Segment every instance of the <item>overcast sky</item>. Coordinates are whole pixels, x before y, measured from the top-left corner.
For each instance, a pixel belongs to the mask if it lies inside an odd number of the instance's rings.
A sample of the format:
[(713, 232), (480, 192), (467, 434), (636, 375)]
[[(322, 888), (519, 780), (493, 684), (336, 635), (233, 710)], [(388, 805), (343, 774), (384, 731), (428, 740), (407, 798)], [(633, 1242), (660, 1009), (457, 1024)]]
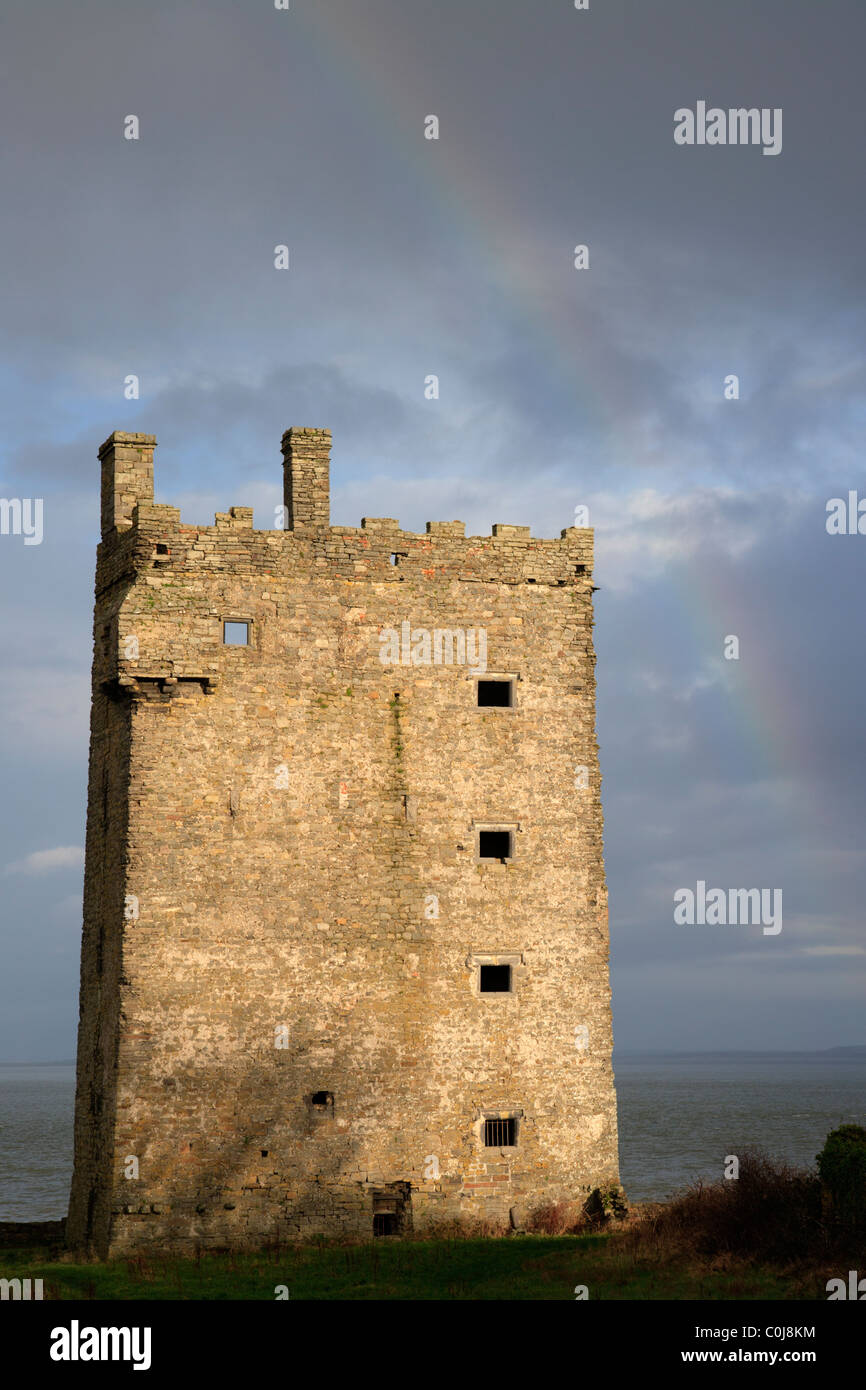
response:
[[(203, 524), (231, 505), (254, 505), (257, 526), (269, 527), (281, 496), (280, 433), (292, 423), (332, 428), (332, 521), (357, 526), (362, 515), (395, 515), (407, 529), (459, 516), (475, 534), (501, 520), (556, 537), (584, 504), (596, 529), (598, 710), (610, 899), (614, 1033), (619, 1048), (811, 1048), (865, 1042), (864, 535), (827, 535), (826, 501), (866, 487), (864, 472), (864, 146), (866, 13), (861, 0), (592, 0), (586, 12), (566, 0), (293, 0), (287, 12), (264, 0), (77, 0), (8, 10), (0, 55), (3, 209), (0, 497), (44, 498), (44, 541), (0, 535), (0, 816), (0, 1060), (71, 1058), (75, 1049), (86, 784), (93, 572), (99, 520), (97, 447), (113, 428), (156, 433), (157, 496)], [(701, 880), (710, 887), (782, 889), (784, 929), (674, 925), (672, 894)], [(783, 109), (782, 148), (674, 144), (674, 111), (698, 105)], [(274, 246), (290, 246), (290, 271), (274, 270)], [(440, 399), (424, 399), (424, 377), (439, 376)], [(140, 400), (123, 398), (127, 375), (140, 377)], [(589, 246), (589, 269), (574, 269), (575, 245)], [(123, 139), (127, 115), (139, 117), (140, 139)], [(439, 116), (439, 140), (423, 138), (427, 115)], [(722, 655), (729, 634), (739, 636), (739, 661)], [(724, 398), (729, 375), (739, 377), (739, 400)]]

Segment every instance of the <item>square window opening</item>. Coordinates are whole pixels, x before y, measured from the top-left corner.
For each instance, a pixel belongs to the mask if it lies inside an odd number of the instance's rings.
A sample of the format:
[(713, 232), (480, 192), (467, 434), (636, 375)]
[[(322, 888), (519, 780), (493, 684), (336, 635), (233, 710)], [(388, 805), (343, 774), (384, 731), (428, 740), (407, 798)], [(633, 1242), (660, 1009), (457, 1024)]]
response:
[(249, 639), (250, 623), (245, 621), (224, 621), (223, 628), (223, 641), (225, 645), (238, 645), (242, 646), (249, 645)]
[(484, 1147), (516, 1147), (516, 1118), (503, 1118), (485, 1119), (484, 1124)]
[(479, 992), (484, 993), (510, 993), (512, 988), (511, 965), (499, 965), (489, 964), (479, 966)]
[(477, 703), (479, 707), (488, 707), (511, 708), (513, 704), (513, 681), (507, 680), (479, 679), (477, 683)]
[(483, 860), (502, 861), (513, 857), (513, 832), (504, 828), (503, 830), (480, 830), (478, 842), (478, 857)]
[(373, 1237), (387, 1236), (397, 1234), (398, 1226), (398, 1218), (396, 1213), (375, 1213), (373, 1216)]

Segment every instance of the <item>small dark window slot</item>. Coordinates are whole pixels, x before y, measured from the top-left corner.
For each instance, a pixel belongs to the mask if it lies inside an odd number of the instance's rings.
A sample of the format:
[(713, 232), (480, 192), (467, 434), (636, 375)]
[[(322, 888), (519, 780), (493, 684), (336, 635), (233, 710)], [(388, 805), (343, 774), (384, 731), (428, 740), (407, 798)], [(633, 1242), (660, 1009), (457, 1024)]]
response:
[(506, 993), (511, 992), (511, 965), (494, 965), (479, 966), (479, 990), (483, 993)]
[(497, 1118), (495, 1119), (486, 1119), (484, 1123), (484, 1147), (514, 1147), (516, 1143), (516, 1120), (512, 1118)]
[(480, 859), (503, 860), (512, 858), (512, 832), (508, 830), (480, 830), (479, 835), (478, 855)]
[(393, 1235), (397, 1234), (398, 1224), (398, 1216), (394, 1213), (375, 1213), (373, 1217), (373, 1233), (374, 1237)]
[(334, 1098), (333, 1093), (326, 1091), (320, 1091), (313, 1094), (311, 1098), (311, 1105), (318, 1109), (323, 1110), (332, 1108), (334, 1104)]
[(479, 707), (491, 707), (510, 708), (512, 704), (512, 682), (508, 680), (479, 680), (477, 684), (478, 695), (477, 702)]

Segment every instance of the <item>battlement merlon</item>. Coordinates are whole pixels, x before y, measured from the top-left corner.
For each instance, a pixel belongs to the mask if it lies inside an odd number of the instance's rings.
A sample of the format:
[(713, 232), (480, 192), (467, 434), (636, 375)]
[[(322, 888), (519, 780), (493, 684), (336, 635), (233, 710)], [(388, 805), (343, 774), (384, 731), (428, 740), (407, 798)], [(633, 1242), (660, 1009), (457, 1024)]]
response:
[(328, 528), (330, 522), (329, 472), (331, 440), (331, 430), (302, 427), (292, 427), (284, 432), (281, 443), (284, 463), (284, 505), (287, 519), (286, 528), (291, 531), (305, 531)]
[(554, 584), (592, 582), (594, 532), (589, 527), (567, 527), (555, 539), (531, 537), (530, 527), (496, 522), (490, 535), (466, 537), (462, 521), (430, 521), (424, 534), (404, 531), (396, 519), (363, 517), (360, 527), (329, 526), (328, 484), (330, 431), (296, 427), (283, 434), (285, 529), (254, 530), (252, 508), (236, 506), (215, 515), (214, 526), (184, 524), (177, 507), (153, 502), (153, 436), (115, 432), (98, 451), (103, 467), (103, 544), (100, 548), (100, 588), (134, 572), (156, 568), (264, 573), (297, 566), (353, 580), (385, 580), (451, 578), (489, 582)]
[(114, 530), (120, 531), (129, 529), (132, 525), (133, 510), (138, 503), (152, 502), (154, 497), (153, 456), (156, 440), (153, 435), (115, 431), (103, 443), (98, 452), (101, 468), (101, 533), (104, 541)]

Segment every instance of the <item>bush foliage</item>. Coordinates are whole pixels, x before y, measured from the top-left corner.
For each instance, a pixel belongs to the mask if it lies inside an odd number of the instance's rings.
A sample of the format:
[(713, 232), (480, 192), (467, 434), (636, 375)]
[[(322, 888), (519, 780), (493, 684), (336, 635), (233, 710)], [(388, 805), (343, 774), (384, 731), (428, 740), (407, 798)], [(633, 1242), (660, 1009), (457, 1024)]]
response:
[(817, 1156), (818, 1173), (824, 1188), (829, 1219), (835, 1224), (851, 1230), (859, 1230), (866, 1226), (866, 1128), (848, 1123), (836, 1129), (828, 1135), (822, 1150)]

